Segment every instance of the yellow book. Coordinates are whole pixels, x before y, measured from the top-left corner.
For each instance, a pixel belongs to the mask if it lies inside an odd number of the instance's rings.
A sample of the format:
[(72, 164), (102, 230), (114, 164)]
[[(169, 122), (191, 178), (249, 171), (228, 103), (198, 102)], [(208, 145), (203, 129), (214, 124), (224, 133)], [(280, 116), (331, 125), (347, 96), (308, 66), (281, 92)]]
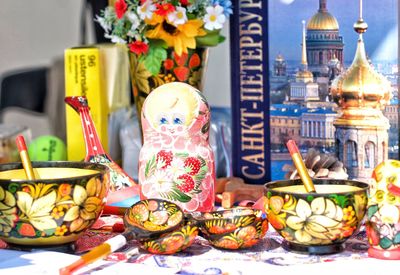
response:
[[(91, 115), (102, 144), (105, 151), (108, 151), (108, 103), (104, 80), (104, 69), (101, 67), (105, 65), (101, 61), (101, 50), (96, 47), (79, 47), (71, 48), (65, 50), (65, 76), (66, 96), (85, 96), (87, 97)], [(85, 145), (81, 123), (79, 115), (70, 107), (66, 105), (66, 133), (68, 160), (73, 161), (80, 161), (84, 159), (86, 155)]]
[(108, 100), (108, 109), (110, 113), (122, 108), (130, 106), (130, 92), (129, 60), (126, 45), (114, 44), (96, 44), (100, 51), (100, 61), (103, 66), (101, 67), (104, 71), (104, 85)]

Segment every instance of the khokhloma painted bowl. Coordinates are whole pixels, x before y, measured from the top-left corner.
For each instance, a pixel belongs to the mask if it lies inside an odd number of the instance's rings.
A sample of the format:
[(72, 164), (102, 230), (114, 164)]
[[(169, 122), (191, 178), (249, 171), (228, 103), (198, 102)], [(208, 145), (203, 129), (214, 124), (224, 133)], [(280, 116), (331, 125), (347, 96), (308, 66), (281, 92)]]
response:
[(135, 239), (141, 243), (141, 248), (153, 254), (173, 254), (185, 249), (193, 243), (198, 233), (198, 226), (190, 220), (187, 221), (182, 210), (177, 204), (161, 199), (149, 199), (143, 200), (136, 203), (127, 210), (124, 217), (124, 223), (126, 230), (136, 233)]
[(0, 164), (0, 238), (6, 242), (12, 244), (30, 246), (49, 246), (65, 244), (75, 241), (94, 223), (101, 213), (104, 207), (109, 187), (109, 170), (105, 165), (83, 162), (61, 162), (33, 162), (32, 166), (37, 180), (27, 180), (21, 163)]
[(271, 182), (265, 185), (265, 196), (266, 198), (264, 207), (268, 217), (269, 222), (273, 227), (284, 239), (281, 245), (286, 249), (295, 252), (310, 254), (330, 254), (339, 252), (343, 250), (343, 243), (357, 232), (362, 223), (366, 211), (367, 203), (367, 193), (369, 185), (363, 182), (348, 180), (320, 179), (312, 179), (317, 193), (307, 193), (300, 179), (296, 180), (287, 180)]
[(254, 246), (264, 237), (268, 229), (268, 222), (265, 215), (262, 211), (249, 208), (239, 207), (235, 207), (230, 209), (222, 210), (211, 212), (202, 213), (200, 217), (194, 217), (199, 223), (200, 229), (204, 238), (208, 240), (215, 247), (224, 249), (233, 250), (247, 248)]

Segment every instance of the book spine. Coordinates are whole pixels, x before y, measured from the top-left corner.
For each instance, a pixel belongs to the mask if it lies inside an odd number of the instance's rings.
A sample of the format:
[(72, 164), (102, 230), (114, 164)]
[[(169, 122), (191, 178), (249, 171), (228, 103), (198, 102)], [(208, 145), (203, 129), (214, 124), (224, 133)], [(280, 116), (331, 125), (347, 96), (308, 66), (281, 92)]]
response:
[(269, 97), (268, 34), (268, 1), (258, 0), (235, 0), (234, 13), (230, 20), (231, 68), (232, 139), (232, 163), (233, 175), (242, 178), (246, 183), (263, 184), (271, 180), (269, 116)]
[[(106, 152), (108, 149), (108, 111), (107, 98), (103, 81), (100, 57), (100, 49), (94, 48), (73, 48), (65, 50), (65, 74), (66, 96), (86, 96), (91, 109), (91, 114), (100, 139)], [(67, 146), (68, 160), (79, 161), (83, 160), (86, 154), (85, 145), (82, 128), (79, 115), (71, 108), (66, 105), (66, 120)]]

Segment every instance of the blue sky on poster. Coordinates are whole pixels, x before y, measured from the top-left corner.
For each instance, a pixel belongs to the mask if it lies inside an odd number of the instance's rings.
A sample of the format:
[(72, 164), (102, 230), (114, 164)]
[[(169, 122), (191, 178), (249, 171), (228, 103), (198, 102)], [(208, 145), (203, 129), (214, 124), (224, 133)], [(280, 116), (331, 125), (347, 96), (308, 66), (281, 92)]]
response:
[[(273, 60), (278, 53), (282, 53), (286, 60), (300, 60), (301, 51), (302, 19), (307, 21), (318, 11), (319, 0), (268, 0), (269, 4), (269, 43), (270, 58)], [(398, 37), (398, 0), (363, 0), (363, 17), (369, 26), (368, 30), (364, 35), (364, 39), (367, 53), (373, 61), (396, 61), (397, 57)], [(354, 56), (356, 45), (358, 35), (353, 31), (353, 25), (359, 17), (359, 0), (328, 0), (327, 5), (328, 11), (338, 20), (340, 33), (343, 37), (345, 45), (344, 52), (345, 62), (351, 62)]]

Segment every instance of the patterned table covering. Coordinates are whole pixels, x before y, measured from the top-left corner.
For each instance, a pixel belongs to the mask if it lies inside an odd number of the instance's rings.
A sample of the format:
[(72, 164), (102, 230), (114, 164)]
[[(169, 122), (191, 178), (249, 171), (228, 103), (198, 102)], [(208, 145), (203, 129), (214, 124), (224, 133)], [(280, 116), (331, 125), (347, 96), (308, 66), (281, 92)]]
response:
[[(368, 274), (379, 274), (377, 267), (388, 262), (369, 258), (367, 254), (368, 245), (365, 231), (361, 230), (357, 235), (345, 243), (345, 249), (342, 253), (321, 256), (292, 253), (285, 250), (281, 247), (282, 238), (270, 228), (266, 236), (259, 244), (248, 249), (233, 251), (222, 250), (212, 247), (206, 240), (199, 236), (193, 245), (184, 251), (173, 255), (154, 255), (139, 249), (137, 241), (132, 241), (125, 247), (109, 256), (106, 265), (97, 266), (90, 272), (84, 272), (88, 274), (119, 262), (130, 263), (134, 271), (137, 264), (144, 265), (150, 269), (162, 268), (164, 274), (258, 274), (264, 270), (278, 274), (304, 271), (310, 274), (319, 274), (322, 268), (333, 266), (341, 268), (334, 273), (340, 273), (343, 268), (348, 271), (352, 269), (359, 270), (365, 269)], [(80, 255), (118, 233), (102, 230), (121, 218), (115, 217), (105, 217), (96, 224), (95, 229), (90, 230), (74, 244), (74, 255)], [(6, 244), (2, 243), (0, 248), (5, 248)], [(398, 267), (400, 270), (400, 262), (397, 262)], [(326, 271), (332, 271), (329, 267)], [(112, 274), (121, 274), (117, 272)]]

